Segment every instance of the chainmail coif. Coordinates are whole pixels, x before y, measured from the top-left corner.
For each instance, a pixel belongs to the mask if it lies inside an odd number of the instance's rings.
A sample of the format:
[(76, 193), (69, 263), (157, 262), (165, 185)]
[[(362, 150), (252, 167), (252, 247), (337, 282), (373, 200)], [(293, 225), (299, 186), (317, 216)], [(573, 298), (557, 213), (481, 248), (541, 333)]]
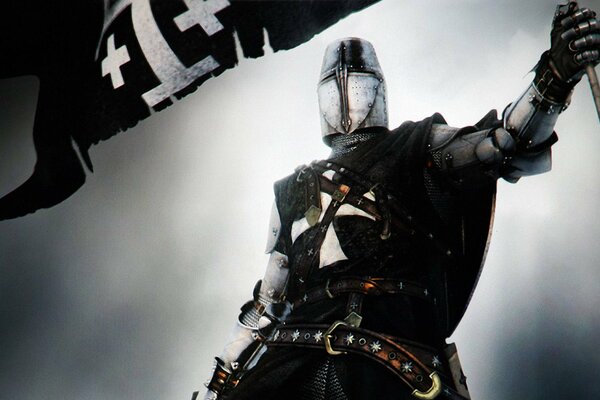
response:
[(359, 132), (354, 132), (350, 134), (340, 134), (334, 135), (331, 139), (331, 145), (332, 153), (330, 154), (330, 158), (336, 157), (347, 154), (353, 151), (358, 145), (371, 139), (380, 134), (382, 132), (374, 131), (363, 131)]

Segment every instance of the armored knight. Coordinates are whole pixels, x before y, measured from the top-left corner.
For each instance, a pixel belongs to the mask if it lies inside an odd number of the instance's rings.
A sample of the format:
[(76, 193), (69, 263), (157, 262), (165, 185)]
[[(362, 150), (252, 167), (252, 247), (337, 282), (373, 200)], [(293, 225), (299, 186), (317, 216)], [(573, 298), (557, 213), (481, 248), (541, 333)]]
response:
[(474, 126), (459, 128), (449, 127), (438, 113), (420, 122), (407, 122), (389, 131), (385, 81), (372, 45), (363, 39), (347, 38), (334, 42), (326, 49), (318, 89), (323, 141), (333, 149), (329, 159), (299, 167), (293, 174), (275, 183), (275, 196), (267, 251), (271, 254), (264, 279), (256, 284), (253, 300), (243, 306), (232, 337), (218, 360), (205, 398), (234, 399), (382, 399), (443, 398), (468, 400), (469, 396), (454, 345), (444, 342), (458, 324), (466, 308), (482, 266), (493, 209), (496, 180), (502, 178), (514, 183), (524, 176), (547, 172), (551, 166), (551, 145), (558, 139), (552, 129), (560, 113), (566, 109), (573, 88), (582, 76), (585, 63), (597, 64), (600, 57), (600, 27), (591, 9), (579, 9), (572, 3), (558, 8), (553, 23), (550, 49), (541, 55), (532, 84), (505, 110), (501, 120), (493, 110)]

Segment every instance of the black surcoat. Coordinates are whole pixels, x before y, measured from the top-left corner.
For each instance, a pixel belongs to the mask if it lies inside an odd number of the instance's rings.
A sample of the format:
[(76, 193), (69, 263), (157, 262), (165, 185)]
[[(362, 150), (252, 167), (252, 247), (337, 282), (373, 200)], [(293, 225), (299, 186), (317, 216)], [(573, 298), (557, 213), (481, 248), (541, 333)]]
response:
[[(357, 215), (334, 216), (331, 221), (345, 258), (319, 269), (318, 245), (301, 284), (297, 282), (295, 272), (306, 259), (307, 250), (312, 250), (320, 225), (316, 224), (292, 238), (293, 222), (303, 219), (311, 205), (309, 180), (305, 179), (307, 173), (315, 173), (310, 166), (298, 169), (295, 173), (275, 183), (275, 198), (281, 221), (281, 229), (275, 250), (288, 256), (290, 272), (288, 287), (288, 300), (294, 304), (307, 289), (321, 285), (328, 280), (347, 277), (370, 277), (406, 280), (426, 288), (431, 300), (399, 294), (364, 297), (361, 309), (362, 328), (426, 345), (442, 351), (444, 341), (454, 330), (465, 310), (479, 275), (486, 249), (493, 210), (496, 179), (479, 179), (476, 184), (457, 185), (436, 169), (436, 163), (428, 149), (432, 124), (446, 124), (440, 114), (418, 122), (406, 122), (393, 131), (386, 131), (363, 143), (350, 153), (327, 160), (339, 170), (332, 178), (334, 185), (344, 185), (360, 194), (370, 191), (381, 201), (376, 203), (409, 229), (397, 229), (397, 225), (391, 224), (389, 237), (382, 237), (386, 222)], [(388, 398), (393, 392), (398, 399), (412, 398), (404, 384), (383, 367), (357, 355), (328, 356), (324, 351), (282, 347), (269, 349), (228, 398), (242, 399), (295, 398), (337, 398), (332, 394), (307, 394), (306, 389), (294, 390), (316, 374), (328, 381), (327, 390), (340, 389), (349, 399)], [(330, 323), (344, 318), (348, 312), (346, 295), (294, 308), (285, 323)], [(490, 128), (499, 125), (494, 111), (474, 126), (465, 128), (465, 132)], [(352, 173), (339, 173), (340, 168)]]

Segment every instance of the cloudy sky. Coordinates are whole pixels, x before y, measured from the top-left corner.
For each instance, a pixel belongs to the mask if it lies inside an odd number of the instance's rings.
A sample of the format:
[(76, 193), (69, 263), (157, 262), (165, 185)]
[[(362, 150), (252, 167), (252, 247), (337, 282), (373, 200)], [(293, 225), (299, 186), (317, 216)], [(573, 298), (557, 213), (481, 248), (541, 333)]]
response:
[[(212, 357), (219, 353), (240, 306), (249, 296), (267, 261), (263, 252), (272, 197), (272, 182), (290, 173), (297, 165), (328, 156), (320, 137), (315, 88), (324, 48), (332, 39), (357, 35), (373, 42), (387, 79), (391, 125), (441, 112), (452, 126), (471, 125), (492, 108), (503, 110), (532, 80), (528, 72), (549, 44), (548, 34), (555, 5), (552, 1), (476, 0), (426, 2), (385, 0), (380, 4), (348, 18), (298, 48), (256, 60), (243, 60), (239, 67), (207, 82), (195, 93), (130, 130), (92, 148), (91, 155), (95, 168), (82, 189), (60, 205), (16, 220), (0, 222), (0, 394), (14, 400), (52, 399), (189, 399), (208, 376)], [(456, 340), (474, 400), (596, 398), (600, 397), (600, 291), (600, 222), (596, 218), (600, 195), (600, 127), (586, 82), (582, 82), (556, 128), (561, 140), (555, 145), (553, 172), (515, 184), (500, 182), (493, 239), (484, 273), (467, 314), (451, 340)], [(0, 193), (6, 193), (28, 177), (35, 162), (31, 132), (38, 84), (34, 76), (0, 81)], [(600, 0), (582, 3), (600, 10)]]

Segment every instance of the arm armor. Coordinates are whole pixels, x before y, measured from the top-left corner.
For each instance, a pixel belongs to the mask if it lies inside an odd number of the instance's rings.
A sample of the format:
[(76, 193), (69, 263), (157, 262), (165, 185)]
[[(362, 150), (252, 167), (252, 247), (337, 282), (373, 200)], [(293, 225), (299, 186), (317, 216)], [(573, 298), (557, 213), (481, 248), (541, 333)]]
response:
[(520, 97), (505, 110), (502, 127), (494, 129), (478, 131), (454, 128), (444, 125), (433, 125), (429, 143), (429, 152), (437, 169), (448, 176), (452, 182), (459, 184), (466, 182), (474, 183), (487, 177), (494, 178), (501, 177), (510, 182), (517, 182), (521, 177), (548, 172), (551, 168), (551, 153), (550, 146), (556, 142), (557, 138), (553, 130), (559, 114), (566, 108), (567, 104), (557, 103), (541, 96), (534, 81)]
[(208, 390), (204, 399), (215, 399), (229, 385), (235, 386), (243, 373), (254, 366), (265, 349), (260, 345), (268, 334), (271, 322), (284, 320), (290, 309), (289, 305), (285, 300), (286, 286), (289, 271), (287, 267), (288, 261), (287, 256), (275, 250), (273, 244), (277, 241), (281, 224), (279, 214), (275, 205), (271, 217), (267, 250), (270, 254), (264, 278), (256, 284), (253, 293), (253, 299), (242, 306), (240, 314), (220, 357), (216, 358), (216, 365), (212, 378), (207, 384)]
[(551, 145), (557, 141), (557, 137), (553, 130), (560, 113), (568, 107), (568, 98), (562, 104), (544, 97), (540, 93), (535, 80), (518, 99), (506, 109), (503, 120), (504, 126), (515, 138), (516, 150), (504, 171), (503, 177), (510, 182), (515, 182), (521, 177), (546, 172), (551, 169)]

